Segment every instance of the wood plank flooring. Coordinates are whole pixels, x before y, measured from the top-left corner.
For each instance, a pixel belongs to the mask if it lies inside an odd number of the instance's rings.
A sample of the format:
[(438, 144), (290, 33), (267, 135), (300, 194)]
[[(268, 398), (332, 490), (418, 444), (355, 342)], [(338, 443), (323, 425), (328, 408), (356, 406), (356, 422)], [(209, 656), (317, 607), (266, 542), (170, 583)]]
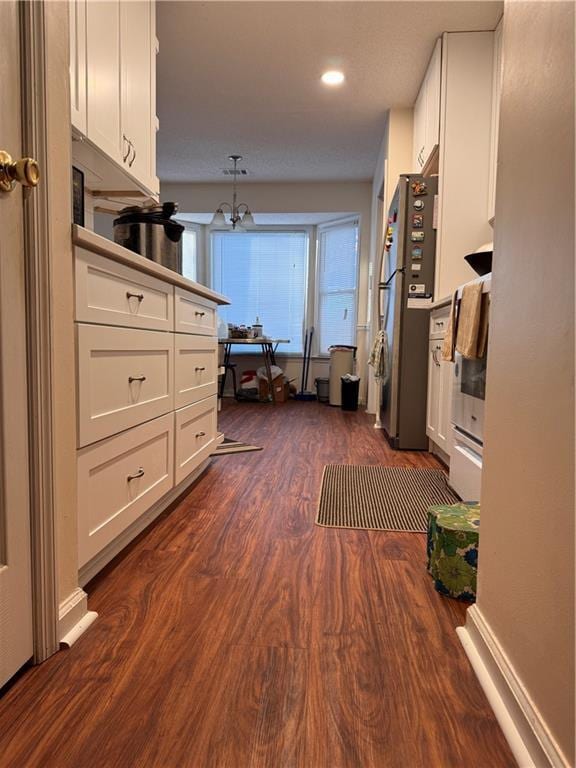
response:
[(0, 700), (0, 767), (5, 768), (189, 768), (502, 768), (516, 765), (453, 629), (464, 622), (465, 606), (437, 595), (425, 570), (425, 535), (319, 528), (314, 523), (321, 476), (325, 463), (355, 463), (437, 467), (430, 454), (392, 452), (365, 413), (347, 413), (316, 403), (289, 403), (277, 406), (226, 403), (220, 421), (228, 436), (263, 446), (264, 451), (216, 458), (191, 495), (162, 517), (88, 586), (90, 608), (99, 612), (97, 623), (72, 647), (22, 675)]

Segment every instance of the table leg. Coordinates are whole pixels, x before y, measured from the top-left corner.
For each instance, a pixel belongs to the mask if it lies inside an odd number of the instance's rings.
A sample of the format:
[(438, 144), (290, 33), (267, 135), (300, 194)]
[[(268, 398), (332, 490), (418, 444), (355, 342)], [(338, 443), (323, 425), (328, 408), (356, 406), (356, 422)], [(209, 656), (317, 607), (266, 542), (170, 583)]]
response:
[(270, 354), (270, 360), (272, 365), (276, 365), (276, 360), (275, 355), (277, 348), (278, 345), (274, 345), (270, 344), (269, 346)]
[(227, 367), (229, 363), (230, 359), (231, 351), (231, 345), (227, 344), (224, 347), (224, 357), (223, 361), (224, 371), (220, 384), (220, 399), (223, 399), (224, 390), (227, 377), (228, 368)]
[(269, 387), (269, 392), (271, 395), (273, 405), (276, 404), (275, 391), (274, 392), (272, 373), (271, 369), (270, 354), (270, 346), (272, 345), (266, 344), (261, 344)]

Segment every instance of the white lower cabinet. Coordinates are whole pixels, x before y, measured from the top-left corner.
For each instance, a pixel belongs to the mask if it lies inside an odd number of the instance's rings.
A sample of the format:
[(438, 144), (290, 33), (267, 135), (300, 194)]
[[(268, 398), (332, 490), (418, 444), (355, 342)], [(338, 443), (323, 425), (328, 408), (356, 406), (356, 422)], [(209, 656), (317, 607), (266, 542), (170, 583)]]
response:
[(174, 414), (171, 413), (80, 450), (77, 457), (78, 483), (79, 566), (83, 566), (129, 526), (156, 501), (166, 494), (174, 486)]
[(185, 408), (180, 409), (175, 412), (175, 443), (176, 447), (175, 462), (175, 481), (177, 485), (194, 471), (211, 453), (216, 445), (217, 429), (217, 399), (215, 395)]
[(103, 237), (95, 245), (97, 252), (88, 249), (85, 238), (76, 246), (75, 275), (76, 286), (78, 478), (79, 577), (83, 585), (176, 499), (205, 469), (208, 458), (222, 438), (217, 431), (217, 399), (218, 341), (216, 337), (216, 307), (227, 302), (225, 298), (202, 287), (202, 296), (195, 292), (196, 284), (164, 269), (157, 278), (147, 273), (147, 260), (115, 245), (108, 258)]
[(427, 435), (448, 457), (451, 453), (451, 411), (453, 376), (453, 363), (442, 360), (442, 344), (448, 321), (449, 307), (444, 307), (431, 314), (429, 347), (428, 370), (427, 413), (426, 429)]
[(78, 324), (77, 329), (78, 391), (78, 445), (81, 447), (168, 412), (174, 409), (173, 374), (174, 334), (121, 328)]

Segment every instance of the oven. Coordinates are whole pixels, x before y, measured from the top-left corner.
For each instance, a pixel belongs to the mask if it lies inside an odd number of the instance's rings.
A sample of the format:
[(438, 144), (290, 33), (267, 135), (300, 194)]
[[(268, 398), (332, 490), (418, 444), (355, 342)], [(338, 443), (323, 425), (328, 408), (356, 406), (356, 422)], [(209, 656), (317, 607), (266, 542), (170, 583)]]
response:
[[(486, 357), (479, 359), (468, 359), (456, 352), (453, 370), (451, 428), (452, 445), (450, 459), (450, 484), (464, 501), (480, 501), (483, 454), (486, 378), (487, 372)], [(490, 292), (490, 280), (486, 277), (483, 281), (483, 292)]]

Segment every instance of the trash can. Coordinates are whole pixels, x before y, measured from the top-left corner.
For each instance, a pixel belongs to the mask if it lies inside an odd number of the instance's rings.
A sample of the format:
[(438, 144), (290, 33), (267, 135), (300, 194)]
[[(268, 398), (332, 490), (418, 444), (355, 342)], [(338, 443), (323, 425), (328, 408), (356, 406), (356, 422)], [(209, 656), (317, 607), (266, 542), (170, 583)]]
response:
[(321, 377), (315, 379), (316, 388), (317, 394), (317, 398), (319, 402), (329, 402), (329, 378), (319, 378)]
[(356, 411), (358, 407), (359, 388), (360, 380), (357, 376), (346, 375), (341, 377), (341, 406), (342, 410), (351, 411)]
[(340, 406), (342, 402), (341, 397), (341, 385), (340, 381), (342, 376), (353, 373), (354, 367), (354, 359), (356, 350), (356, 346), (336, 345), (329, 348), (330, 356), (329, 402), (332, 406)]

